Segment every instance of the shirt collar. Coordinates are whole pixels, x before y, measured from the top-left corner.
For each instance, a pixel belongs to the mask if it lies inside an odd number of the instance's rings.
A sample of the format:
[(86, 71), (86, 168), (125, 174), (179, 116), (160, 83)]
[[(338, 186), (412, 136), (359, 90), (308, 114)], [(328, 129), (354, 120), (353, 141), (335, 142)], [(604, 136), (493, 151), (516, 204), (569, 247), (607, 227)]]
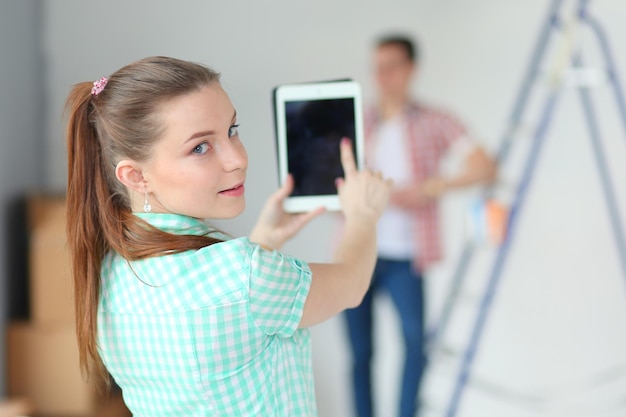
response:
[(203, 235), (217, 231), (211, 227), (203, 221), (199, 219), (183, 215), (170, 213), (132, 213), (152, 225), (166, 232), (174, 234)]

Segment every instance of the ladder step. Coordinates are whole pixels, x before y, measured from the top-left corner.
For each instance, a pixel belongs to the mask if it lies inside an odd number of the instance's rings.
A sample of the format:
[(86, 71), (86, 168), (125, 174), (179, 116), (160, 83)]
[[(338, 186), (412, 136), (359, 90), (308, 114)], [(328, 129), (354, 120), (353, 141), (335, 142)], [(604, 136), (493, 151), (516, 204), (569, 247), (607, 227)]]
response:
[[(610, 83), (609, 73), (603, 69), (595, 67), (569, 67), (563, 74), (563, 86), (571, 88), (590, 88), (605, 85)], [(547, 73), (543, 76), (547, 78), (551, 75)]]

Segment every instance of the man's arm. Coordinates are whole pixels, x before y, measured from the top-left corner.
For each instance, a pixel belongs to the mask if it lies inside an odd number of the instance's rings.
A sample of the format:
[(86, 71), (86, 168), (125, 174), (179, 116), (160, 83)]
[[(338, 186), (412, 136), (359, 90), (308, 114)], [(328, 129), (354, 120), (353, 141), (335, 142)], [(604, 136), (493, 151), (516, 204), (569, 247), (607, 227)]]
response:
[(474, 146), (467, 154), (464, 160), (463, 168), (460, 174), (451, 178), (446, 178), (438, 176), (432, 177), (408, 187), (394, 190), (391, 196), (390, 203), (401, 208), (409, 209), (418, 207), (434, 199), (439, 198), (449, 191), (477, 184), (489, 184), (495, 180), (497, 172), (497, 167), (494, 159), (490, 157), (486, 151), (480, 146)]

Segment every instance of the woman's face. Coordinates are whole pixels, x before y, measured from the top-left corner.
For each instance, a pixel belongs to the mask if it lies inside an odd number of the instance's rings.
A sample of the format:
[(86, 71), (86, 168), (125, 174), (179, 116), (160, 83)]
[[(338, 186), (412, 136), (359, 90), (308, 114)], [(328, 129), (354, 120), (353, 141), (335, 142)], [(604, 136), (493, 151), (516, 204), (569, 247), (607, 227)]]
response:
[(240, 214), (245, 207), (244, 186), (248, 161), (246, 151), (239, 138), (237, 130), (236, 112), (228, 96), (218, 83), (213, 83), (197, 91), (170, 101), (162, 109), (162, 116), (166, 127), (164, 135), (154, 146), (151, 157), (142, 164), (142, 171), (153, 212), (175, 213), (203, 219), (208, 218), (231, 218)]

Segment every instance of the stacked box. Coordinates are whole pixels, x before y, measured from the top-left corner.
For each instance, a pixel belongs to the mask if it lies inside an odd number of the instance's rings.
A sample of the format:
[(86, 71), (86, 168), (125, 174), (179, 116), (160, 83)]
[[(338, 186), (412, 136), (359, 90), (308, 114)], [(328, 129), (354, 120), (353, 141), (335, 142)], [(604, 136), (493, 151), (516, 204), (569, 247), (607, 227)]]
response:
[(62, 198), (47, 197), (32, 197), (28, 202), (29, 254), (29, 266), (30, 316), (33, 323), (39, 325), (49, 325), (65, 323), (73, 323), (74, 319), (73, 295), (69, 256), (67, 249), (65, 228), (66, 224), (65, 203)]
[(74, 305), (69, 256), (66, 241), (66, 220), (64, 199), (59, 197), (31, 197), (27, 201), (29, 244), (29, 274), (30, 320), (9, 323), (7, 331), (7, 371), (8, 393), (10, 397), (28, 398), (37, 416), (62, 416), (66, 417), (91, 416), (97, 414), (96, 409), (104, 402), (93, 386), (85, 381), (80, 370), (74, 320)]
[(7, 336), (8, 377), (8, 390), (11, 396), (19, 396), (29, 399), (38, 415), (55, 416), (87, 416), (92, 414), (97, 403), (97, 391), (83, 379), (78, 364), (78, 352), (73, 324), (38, 325), (30, 323), (15, 323), (9, 324)]

